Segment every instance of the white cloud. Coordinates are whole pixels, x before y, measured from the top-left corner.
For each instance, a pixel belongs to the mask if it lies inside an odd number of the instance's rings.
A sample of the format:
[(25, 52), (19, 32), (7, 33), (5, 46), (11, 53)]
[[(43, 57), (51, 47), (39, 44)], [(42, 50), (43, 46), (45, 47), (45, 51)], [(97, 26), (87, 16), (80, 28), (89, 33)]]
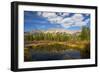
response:
[(73, 16), (64, 18), (64, 16), (69, 16), (70, 13), (62, 13), (48, 12), (38, 12), (38, 15), (43, 17), (47, 19), (50, 23), (56, 24), (60, 24), (62, 27), (67, 28), (71, 27), (72, 26), (79, 26), (79, 27), (87, 25), (87, 23), (91, 20), (87, 19), (84, 21), (83, 22), (84, 16), (81, 14), (74, 14)]
[(52, 18), (57, 17), (56, 13), (50, 12), (44, 12), (43, 11), (42, 16), (48, 18)]
[(63, 18), (59, 16), (51, 18), (48, 18), (48, 20), (52, 23), (56, 23), (60, 24)]
[(60, 22), (62, 22), (62, 26), (66, 28), (73, 26), (79, 26), (79, 27), (87, 25), (90, 21), (90, 19), (89, 18), (84, 21), (83, 22), (84, 16), (81, 14), (75, 14), (71, 17), (65, 18)]
[(72, 17), (67, 17), (69, 18), (65, 18), (61, 21), (61, 25), (66, 28), (68, 28), (73, 25), (74, 21), (70, 18)]
[(38, 12), (37, 15), (41, 16), (43, 12)]
[(42, 12), (42, 15), (39, 11), (38, 15), (44, 17), (45, 19), (46, 17), (48, 21), (52, 23), (58, 23), (58, 25), (63, 18), (60, 16), (59, 16), (54, 12)]
[(76, 22), (81, 21), (85, 18), (84, 17), (82, 14), (75, 14), (72, 16), (72, 20)]
[(90, 20), (89, 18), (84, 21), (75, 22), (75, 26), (84, 26), (88, 24)]
[(71, 13), (67, 13), (63, 12), (65, 13), (61, 12), (56, 14), (58, 14), (58, 15), (63, 17), (71, 15), (69, 14)]
[(87, 24), (85, 22), (81, 21), (80, 22), (76, 22), (75, 21), (74, 26), (85, 26)]
[(64, 23), (73, 24), (74, 21), (73, 21), (71, 17), (67, 17), (69, 18), (65, 18), (61, 21), (62, 25)]
[(62, 16), (69, 16), (71, 14), (69, 13), (63, 13)]

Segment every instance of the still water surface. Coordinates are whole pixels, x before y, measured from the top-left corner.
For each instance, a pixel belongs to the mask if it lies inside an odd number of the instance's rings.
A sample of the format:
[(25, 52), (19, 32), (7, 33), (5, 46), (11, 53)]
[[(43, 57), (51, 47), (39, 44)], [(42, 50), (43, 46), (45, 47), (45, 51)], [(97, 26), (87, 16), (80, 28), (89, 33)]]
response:
[(70, 49), (68, 50), (67, 50), (61, 53), (44, 53), (40, 52), (42, 53), (39, 52), (39, 53), (31, 51), (30, 54), (31, 52), (31, 60), (34, 61), (41, 61), (54, 60), (59, 60), (72, 59), (80, 59), (81, 58), (80, 51), (71, 49)]

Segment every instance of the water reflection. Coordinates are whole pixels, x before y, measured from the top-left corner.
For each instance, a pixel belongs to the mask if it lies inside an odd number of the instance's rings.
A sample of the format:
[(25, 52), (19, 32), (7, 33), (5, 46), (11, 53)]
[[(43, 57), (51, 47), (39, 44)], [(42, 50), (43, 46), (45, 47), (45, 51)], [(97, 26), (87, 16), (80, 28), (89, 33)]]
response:
[(41, 61), (54, 60), (60, 60), (73, 59), (80, 59), (81, 58), (80, 51), (71, 49), (65, 51), (64, 52), (56, 53), (50, 53), (44, 52), (46, 53), (42, 52), (38, 52), (30, 51), (31, 57), (31, 61)]

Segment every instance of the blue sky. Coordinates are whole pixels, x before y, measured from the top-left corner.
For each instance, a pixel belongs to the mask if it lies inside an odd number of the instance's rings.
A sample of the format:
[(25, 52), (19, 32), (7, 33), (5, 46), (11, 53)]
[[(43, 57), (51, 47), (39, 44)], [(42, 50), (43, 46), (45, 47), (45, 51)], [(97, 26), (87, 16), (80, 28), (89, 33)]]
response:
[(84, 26), (90, 27), (90, 14), (86, 13), (88, 14), (78, 13), (74, 13), (60, 12), (49, 12), (35, 11), (24, 11), (24, 31), (40, 30), (45, 30), (54, 29), (58, 29), (73, 30), (81, 30), (81, 27)]

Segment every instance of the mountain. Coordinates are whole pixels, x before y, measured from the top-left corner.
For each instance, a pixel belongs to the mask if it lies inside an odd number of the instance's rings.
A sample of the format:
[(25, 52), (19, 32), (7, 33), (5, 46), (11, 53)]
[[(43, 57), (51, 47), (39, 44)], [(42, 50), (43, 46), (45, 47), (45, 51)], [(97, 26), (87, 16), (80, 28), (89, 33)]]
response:
[(77, 34), (81, 32), (81, 30), (71, 30), (59, 29), (50, 29), (46, 30), (33, 30), (29, 32), (23, 32), (26, 34), (31, 34), (44, 32), (42, 33), (62, 33), (73, 34)]
[(43, 32), (48, 33), (48, 32), (51, 33), (66, 33), (71, 34), (80, 33), (82, 31), (80, 30), (71, 30), (59, 29), (50, 29), (48, 30)]

